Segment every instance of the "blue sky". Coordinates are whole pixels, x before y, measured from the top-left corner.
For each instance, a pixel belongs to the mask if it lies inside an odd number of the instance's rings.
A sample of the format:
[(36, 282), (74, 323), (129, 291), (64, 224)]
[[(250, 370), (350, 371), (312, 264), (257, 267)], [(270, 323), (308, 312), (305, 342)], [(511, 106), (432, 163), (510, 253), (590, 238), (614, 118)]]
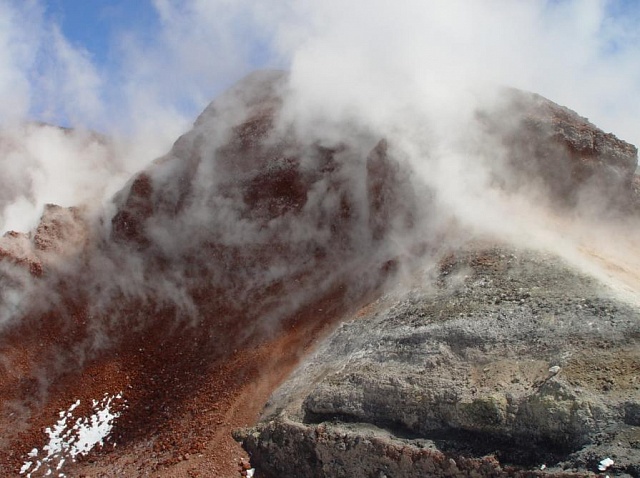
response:
[(195, 117), (220, 91), (254, 68), (272, 64), (258, 28), (252, 28), (253, 6), (243, 1), (230, 3), (226, 1), (140, 0), (0, 0), (0, 123), (18, 121), (25, 117), (69, 126), (80, 125), (103, 131), (115, 128), (130, 130), (135, 127), (154, 128), (153, 123), (184, 122)]
[(159, 18), (150, 1), (146, 0), (47, 0), (46, 5), (46, 15), (60, 26), (63, 33), (74, 46), (86, 49), (97, 64), (106, 65), (110, 62), (112, 43), (119, 35), (127, 31), (134, 31), (148, 39), (159, 29)]
[(338, 97), (349, 101), (376, 87), (388, 91), (388, 82), (411, 83), (436, 81), (457, 88), (460, 76), (533, 90), (573, 108), (609, 129), (629, 138), (640, 109), (640, 0), (477, 0), (403, 0), (403, 8), (385, 0), (276, 0), (0, 0), (0, 88), (0, 122), (6, 117), (27, 116), (63, 124), (82, 124), (97, 129), (163, 128), (175, 119), (176, 124), (187, 125), (220, 91), (251, 70), (263, 67), (292, 69), (301, 89)]
[[(161, 28), (159, 15), (151, 0), (48, 0), (44, 3), (47, 18), (59, 25), (64, 35), (74, 46), (85, 49), (89, 52), (96, 65), (108, 69), (118, 60), (112, 57), (117, 54), (113, 46), (123, 34), (134, 32), (138, 40), (152, 43), (154, 34)], [(636, 0), (615, 0), (604, 2), (611, 22), (621, 22), (640, 26), (640, 2)], [(258, 38), (253, 38), (257, 41), (254, 47), (253, 60), (257, 66), (264, 64), (265, 58)], [(565, 0), (550, 0), (549, 5), (553, 7), (565, 3), (572, 3)], [(613, 53), (622, 46), (619, 42), (614, 42), (609, 45)], [(179, 2), (187, 6), (189, 1)], [(251, 33), (247, 28), (246, 32), (250, 37)]]

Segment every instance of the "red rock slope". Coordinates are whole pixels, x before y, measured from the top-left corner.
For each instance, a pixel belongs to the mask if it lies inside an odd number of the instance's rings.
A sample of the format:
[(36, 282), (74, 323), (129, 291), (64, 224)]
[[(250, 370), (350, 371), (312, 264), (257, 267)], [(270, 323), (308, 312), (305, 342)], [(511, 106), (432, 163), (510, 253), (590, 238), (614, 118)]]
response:
[[(47, 438), (42, 429), (55, 425), (58, 412), (81, 400), (75, 416), (90, 412), (90, 401), (122, 392), (122, 399), (113, 403), (121, 414), (110, 437), (117, 446), (74, 465), (67, 461), (61, 470), (71, 476), (135, 476), (149, 473), (161, 476), (237, 476), (237, 458), (244, 455), (231, 438), (231, 428), (252, 423), (273, 387), (283, 380), (299, 358), (327, 327), (374, 295), (394, 266), (395, 252), (384, 243), (389, 234), (411, 228), (414, 197), (406, 175), (387, 153), (386, 143), (374, 138), (329, 145), (303, 141), (280, 129), (276, 119), (286, 78), (279, 72), (263, 72), (249, 77), (206, 108), (192, 130), (180, 138), (169, 153), (135, 176), (114, 201), (117, 210), (111, 219), (87, 219), (80, 211), (49, 207), (35, 235), (9, 235), (3, 239), (5, 281), (12, 281), (20, 310), (9, 311), (0, 340), (0, 423), (5, 431), (0, 446), (0, 474), (11, 475), (21, 468), (33, 446), (42, 450)], [(33, 476), (57, 469), (50, 463), (42, 466)]]

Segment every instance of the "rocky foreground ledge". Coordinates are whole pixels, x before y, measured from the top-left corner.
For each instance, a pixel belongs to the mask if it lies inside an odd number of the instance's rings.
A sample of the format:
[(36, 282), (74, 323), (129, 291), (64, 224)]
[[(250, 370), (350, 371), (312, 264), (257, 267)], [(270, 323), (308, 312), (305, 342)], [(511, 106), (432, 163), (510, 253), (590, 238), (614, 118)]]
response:
[(268, 477), (313, 477), (390, 478), (422, 476), (582, 476), (595, 474), (640, 477), (640, 325), (638, 309), (615, 297), (613, 292), (595, 280), (574, 271), (556, 256), (533, 252), (494, 248), (450, 255), (441, 262), (437, 270), (419, 279), (420, 284), (401, 296), (388, 295), (338, 329), (273, 396), (259, 425), (235, 433), (249, 454), (253, 465)]

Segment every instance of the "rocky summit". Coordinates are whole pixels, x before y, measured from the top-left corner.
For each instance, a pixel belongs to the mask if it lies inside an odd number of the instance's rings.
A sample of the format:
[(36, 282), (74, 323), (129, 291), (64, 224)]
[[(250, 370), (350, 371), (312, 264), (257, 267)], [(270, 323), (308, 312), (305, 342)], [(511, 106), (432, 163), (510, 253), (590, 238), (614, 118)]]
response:
[[(104, 209), (45, 207), (39, 227), (28, 233), (8, 232), (0, 241), (0, 468), (2, 476), (64, 476), (255, 477), (577, 476), (607, 472), (611, 476), (640, 476), (639, 280), (632, 241), (626, 238), (638, 219), (637, 149), (569, 110), (535, 94), (506, 88), (494, 105), (479, 107), (465, 127), (474, 128), (465, 149), (483, 158), (483, 187), (506, 204), (529, 204), (531, 231), (500, 235), (501, 227), (479, 230), (451, 205), (435, 166), (412, 159), (398, 133), (345, 119), (315, 129), (295, 122), (289, 78), (283, 71), (254, 72), (214, 100), (168, 152), (131, 178)], [(103, 433), (89, 445), (87, 429)], [(446, 179), (461, 180), (462, 170)]]

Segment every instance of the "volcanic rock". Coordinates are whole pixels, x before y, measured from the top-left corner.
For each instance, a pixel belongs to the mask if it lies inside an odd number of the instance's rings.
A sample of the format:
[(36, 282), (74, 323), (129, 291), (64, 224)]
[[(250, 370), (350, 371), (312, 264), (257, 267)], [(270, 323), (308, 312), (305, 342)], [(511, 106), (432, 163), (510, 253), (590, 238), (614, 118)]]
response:
[[(379, 287), (396, 253), (383, 242), (386, 237), (411, 229), (416, 200), (406, 168), (387, 153), (386, 143), (378, 138), (346, 138), (338, 144), (322, 144), (300, 138), (277, 120), (287, 76), (280, 72), (261, 72), (251, 75), (212, 103), (196, 121), (193, 129), (178, 139), (170, 152), (135, 177), (115, 199), (117, 210), (112, 220), (111, 240), (114, 250), (140, 257), (148, 275), (161, 277), (170, 270), (195, 322), (208, 329), (213, 316), (218, 323), (241, 323), (247, 335), (262, 333), (295, 312), (297, 307), (334, 294), (337, 286), (345, 302), (353, 304)], [(237, 334), (220, 330), (214, 335), (219, 353), (221, 334)], [(260, 309), (260, 319), (246, 319)], [(230, 348), (239, 344), (229, 341)]]
[[(516, 267), (497, 252), (462, 254), (442, 263), (447, 275), (416, 284), (417, 310), (409, 309), (410, 298), (382, 296), (403, 270), (413, 274), (445, 247), (456, 230), (431, 189), (423, 184), (391, 140), (363, 125), (339, 125), (344, 137), (305, 136), (281, 115), (287, 99), (287, 74), (275, 71), (253, 73), (210, 104), (170, 151), (133, 177), (113, 199), (113, 212), (89, 221), (82, 210), (48, 206), (38, 229), (27, 236), (11, 232), (0, 244), (1, 317), (0, 346), (0, 424), (5, 431), (0, 442), (0, 474), (15, 475), (34, 448), (43, 449), (46, 428), (54, 425), (60, 413), (80, 399), (78, 413), (90, 413), (93, 400), (121, 396), (119, 415), (109, 443), (88, 458), (64, 467), (69, 476), (234, 476), (241, 451), (230, 439), (230, 429), (251, 424), (270, 393), (308, 352), (342, 320), (368, 304), (373, 311), (342, 327), (311, 361), (272, 400), (267, 417), (277, 417), (244, 437), (258, 471), (278, 476), (360, 476), (358, 469), (401, 477), (411, 461), (433, 474), (523, 468), (540, 458), (552, 465), (591, 466), (585, 450), (596, 445), (595, 436), (610, 433), (602, 424), (608, 419), (622, 448), (615, 465), (631, 473), (633, 429), (637, 420), (637, 400), (625, 378), (618, 384), (578, 367), (571, 359), (600, 344), (625, 360), (615, 371), (627, 378), (634, 366), (635, 310), (550, 258), (526, 254)], [(520, 171), (569, 208), (581, 205), (586, 190), (621, 212), (634, 188), (629, 173), (637, 159), (635, 149), (562, 108), (538, 97), (521, 93), (508, 111), (524, 119), (501, 126), (502, 116), (478, 116), (493, 139), (514, 152), (495, 173), (496, 187), (515, 192), (524, 186)], [(515, 382), (504, 387), (476, 364), (504, 369)], [(580, 401), (571, 378), (584, 383), (589, 395)], [(578, 297), (598, 306), (578, 312)], [(469, 280), (456, 273), (468, 266), (474, 271)], [(496, 443), (494, 451), (482, 446), (488, 436)], [(558, 291), (577, 297), (563, 303)], [(611, 393), (604, 398), (598, 389), (607, 386)], [(609, 364), (606, 353), (595, 361)], [(576, 341), (566, 331), (575, 327)]]
[(539, 199), (549, 199), (556, 205), (571, 208), (582, 206), (588, 211), (602, 217), (603, 213), (619, 213), (622, 209), (626, 215), (635, 204), (635, 197), (632, 186), (637, 164), (637, 148), (609, 133), (604, 132), (572, 110), (558, 105), (539, 95), (515, 89), (505, 89), (499, 106), (493, 110), (478, 112), (478, 118), (486, 132), (504, 147), (502, 169), (494, 170), (495, 180), (509, 190), (526, 189), (537, 195)]
[(636, 411), (640, 404), (640, 345), (640, 325), (637, 305), (625, 302), (596, 280), (578, 273), (554, 255), (504, 248), (473, 249), (445, 257), (435, 274), (426, 275), (407, 292), (385, 295), (359, 316), (340, 326), (271, 398), (260, 424), (237, 435), (251, 456), (252, 463), (268, 477), (489, 476), (579, 476), (596, 471), (597, 462), (615, 454), (615, 473), (639, 477), (640, 450)]
[[(36, 432), (51, 424), (51, 417), (77, 399), (89, 404), (96, 396), (122, 394), (127, 403), (113, 435), (122, 450), (153, 440), (154, 450), (165, 454), (156, 461), (172, 467), (174, 452), (198, 454), (216, 439), (215, 429), (235, 426), (248, 415), (234, 412), (239, 394), (262, 396), (283, 378), (301, 354), (328, 326), (375, 296), (392, 270), (396, 252), (385, 243), (387, 235), (411, 229), (415, 198), (408, 175), (379, 138), (363, 136), (333, 144), (306, 141), (281, 128), (276, 119), (285, 78), (281, 72), (264, 72), (252, 75), (211, 104), (196, 121), (193, 129), (177, 140), (171, 151), (134, 177), (114, 199), (116, 212), (105, 229), (103, 220), (92, 223), (90, 232), (74, 220), (78, 211), (49, 206), (28, 250), (39, 256), (64, 258), (63, 251), (74, 250), (73, 255), (52, 263), (37, 286), (38, 301), (21, 298), (21, 313), (9, 323), (0, 341), (5, 366), (0, 372), (0, 397), (6, 424), (20, 418), (26, 424), (7, 436), (0, 452), (0, 471), (14, 470), (31, 447), (43, 446)], [(198, 407), (211, 410), (195, 426)]]

